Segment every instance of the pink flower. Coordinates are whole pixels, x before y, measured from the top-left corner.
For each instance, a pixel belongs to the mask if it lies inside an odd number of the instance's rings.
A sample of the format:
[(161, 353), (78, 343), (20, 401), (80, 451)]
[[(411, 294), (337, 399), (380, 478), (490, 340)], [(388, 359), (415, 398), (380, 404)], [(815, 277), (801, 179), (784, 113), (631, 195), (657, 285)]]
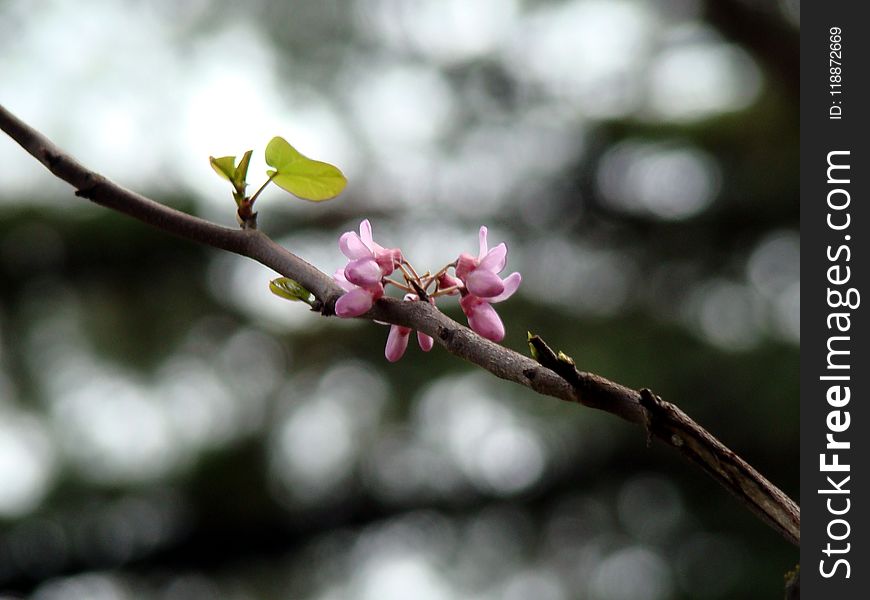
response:
[(380, 281), (362, 286), (351, 283), (345, 276), (345, 270), (340, 269), (333, 275), (334, 280), (347, 292), (336, 301), (335, 311), (338, 316), (346, 318), (355, 317), (363, 314), (369, 310), (375, 301), (384, 295), (384, 289)]
[(400, 249), (387, 249), (373, 241), (371, 225), (368, 220), (363, 220), (360, 225), (360, 233), (346, 232), (339, 238), (339, 246), (342, 252), (349, 260), (348, 264), (334, 275), (334, 279), (347, 292), (338, 299), (335, 306), (336, 314), (341, 317), (355, 317), (367, 312), (376, 300), (383, 296), (384, 292), (382, 281), (383, 277), (390, 275), (403, 260)]
[[(487, 227), (481, 227), (479, 231), (479, 252), (476, 258), (464, 252), (452, 263), (437, 271), (433, 277), (428, 270), (421, 276), (406, 262), (399, 248), (388, 249), (374, 242), (370, 222), (363, 219), (358, 232), (346, 232), (340, 236), (339, 247), (349, 262), (334, 274), (334, 279), (344, 291), (335, 303), (335, 313), (341, 317), (356, 317), (368, 312), (376, 301), (385, 295), (384, 285), (389, 283), (410, 292), (415, 289), (419, 294), (409, 293), (404, 296), (404, 301), (420, 301), (421, 295), (434, 305), (435, 296), (460, 295), (460, 306), (467, 318), (470, 329), (497, 343), (505, 337), (504, 325), (492, 305), (508, 298), (515, 293), (521, 282), (520, 274), (515, 272), (503, 279), (500, 274), (506, 266), (507, 248), (503, 242), (489, 250), (487, 240)], [(389, 361), (394, 362), (400, 359), (407, 350), (412, 328), (392, 324), (387, 339), (384, 354)], [(423, 351), (429, 352), (434, 344), (433, 338), (417, 331), (418, 343)], [(404, 282), (389, 279), (389, 275), (401, 267)], [(455, 275), (446, 273), (451, 267)], [(429, 288), (435, 283), (434, 291)]]
[[(385, 348), (385, 356), (389, 362), (396, 362), (403, 356), (407, 348), (410, 335), (412, 329), (397, 325), (391, 325)], [(433, 338), (425, 334), (418, 331), (417, 336), (418, 343), (421, 349), (425, 352), (430, 351), (434, 344)], [(415, 301), (419, 300), (418, 296), (414, 294), (405, 294), (404, 301)]]
[(457, 260), (455, 268), (456, 275), (465, 285), (469, 293), (481, 298), (490, 298), (495, 297), (503, 293), (505, 289), (505, 281), (500, 278), (498, 274), (504, 269), (506, 263), (507, 247), (503, 242), (488, 250), (487, 239), (487, 228), (483, 225), (479, 231), (479, 254), (477, 258), (463, 252)]
[[(396, 325), (391, 325), (385, 349), (385, 356), (389, 362), (396, 362), (403, 356), (407, 348), (410, 335), (412, 329)], [(423, 351), (427, 352), (431, 350), (434, 344), (434, 340), (429, 336), (417, 331), (417, 337), (418, 343)]]
[[(437, 281), (439, 290), (444, 290), (452, 288), (461, 288), (462, 282), (454, 277), (445, 272), (440, 275)], [(459, 294), (459, 289), (454, 289), (446, 294), (453, 296)]]
[(348, 281), (356, 285), (364, 286), (379, 283), (382, 279), (384, 275), (380, 267), (374, 259), (370, 257), (365, 257), (356, 260), (350, 261), (343, 270), (344, 275)]
[(353, 284), (361, 286), (371, 285), (380, 282), (384, 276), (389, 276), (403, 260), (402, 252), (398, 249), (387, 249), (374, 242), (372, 234), (371, 223), (367, 220), (363, 220), (360, 225), (360, 233), (346, 232), (339, 238), (339, 245), (342, 252), (350, 261), (344, 271), (345, 278)]
[(396, 325), (391, 325), (385, 348), (385, 356), (388, 361), (395, 362), (399, 360), (404, 354), (407, 348), (410, 334), (412, 330), (409, 328)]
[(503, 301), (513, 295), (521, 283), (521, 276), (517, 271), (503, 280), (503, 290), (501, 294), (490, 298), (482, 298), (471, 293), (465, 293), (460, 300), (460, 306), (467, 317), (470, 328), (482, 336), (495, 342), (500, 342), (505, 336), (504, 326), (499, 316), (491, 304)]

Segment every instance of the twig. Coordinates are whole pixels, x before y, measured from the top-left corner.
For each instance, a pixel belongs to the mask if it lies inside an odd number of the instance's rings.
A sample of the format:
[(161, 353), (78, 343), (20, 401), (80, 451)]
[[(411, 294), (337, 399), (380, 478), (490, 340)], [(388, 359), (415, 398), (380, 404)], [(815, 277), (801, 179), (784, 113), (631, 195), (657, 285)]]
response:
[(578, 371), (573, 360), (561, 353), (557, 354), (538, 336), (531, 336), (529, 341), (540, 363), (551, 368), (572, 385), (585, 405), (607, 411), (645, 426), (649, 440), (656, 437), (675, 449), (710, 475), (760, 518), (794, 544), (799, 545), (800, 529), (800, 509), (793, 501), (735, 453), (728, 448), (676, 406), (664, 401), (647, 389), (637, 391), (629, 389), (592, 374)]
[[(545, 395), (606, 411), (646, 427), (648, 433), (661, 439), (694, 462), (735, 495), (757, 515), (795, 545), (799, 543), (800, 508), (777, 488), (673, 405), (663, 402), (648, 391), (638, 392), (593, 374), (578, 371), (567, 357), (555, 355), (540, 339), (532, 340), (541, 363), (483, 338), (445, 315), (427, 302), (405, 302), (385, 296), (360, 318), (392, 323), (415, 329), (431, 336), (449, 352), (481, 367), (500, 378), (511, 381)], [(335, 302), (344, 292), (331, 278), (255, 229), (230, 229), (170, 208), (118, 185), (83, 166), (41, 134), (0, 106), (0, 128), (58, 177), (74, 187), (77, 195), (178, 236), (251, 258), (298, 282), (315, 296), (325, 317), (334, 314)]]

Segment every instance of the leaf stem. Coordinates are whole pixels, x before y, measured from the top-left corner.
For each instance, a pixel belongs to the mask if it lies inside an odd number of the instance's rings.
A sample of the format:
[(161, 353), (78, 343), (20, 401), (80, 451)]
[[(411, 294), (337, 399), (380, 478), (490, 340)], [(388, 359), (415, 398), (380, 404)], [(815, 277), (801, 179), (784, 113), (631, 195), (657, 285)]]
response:
[(264, 190), (272, 181), (274, 177), (278, 174), (276, 170), (254, 194), (249, 200), (249, 203), (252, 207), (256, 200), (259, 196)]

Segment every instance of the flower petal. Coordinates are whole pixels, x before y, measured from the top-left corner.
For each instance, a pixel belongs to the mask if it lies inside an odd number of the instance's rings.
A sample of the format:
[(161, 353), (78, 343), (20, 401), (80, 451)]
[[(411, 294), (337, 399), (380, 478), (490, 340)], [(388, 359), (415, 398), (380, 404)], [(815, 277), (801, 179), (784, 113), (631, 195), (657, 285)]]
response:
[(369, 220), (365, 218), (360, 224), (360, 236), (362, 241), (369, 249), (373, 250), (372, 243), (373, 245), (373, 237), (372, 228)]
[(396, 268), (403, 260), (403, 256), (401, 250), (397, 248), (393, 249), (387, 249), (374, 244), (378, 247), (374, 251), (375, 258), (384, 276), (388, 276), (393, 273)]
[(485, 301), (471, 294), (466, 294), (460, 298), (460, 306), (463, 312), (466, 316), (470, 316), (475, 310), (477, 306)]
[(368, 256), (372, 256), (372, 252), (356, 232), (345, 232), (340, 236), (339, 245), (341, 252), (349, 259), (354, 260)]
[(340, 287), (346, 291), (350, 291), (358, 287), (348, 281), (344, 273), (344, 269), (339, 268), (334, 274), (333, 278)]
[(486, 254), (488, 250), (487, 241), (487, 235), (488, 231), (485, 226), (481, 226), (479, 233), (479, 251), (478, 260), (483, 259)]
[(374, 258), (368, 256), (348, 262), (344, 270), (344, 274), (348, 281), (359, 286), (369, 286), (377, 283), (381, 281), (383, 275), (380, 267)]
[(491, 271), (477, 268), (468, 275), (465, 282), (467, 290), (472, 294), (481, 298), (488, 298), (497, 296), (503, 293), (504, 289), (504, 285), (500, 277)]
[(476, 332), (482, 336), (494, 342), (499, 342), (505, 338), (505, 331), (504, 326), (499, 316), (489, 303), (485, 302), (475, 305), (468, 318), (469, 326)]
[(407, 348), (411, 329), (395, 325), (391, 325), (385, 348), (385, 356), (389, 362), (396, 362), (403, 356)]
[(372, 294), (368, 291), (362, 288), (356, 288), (349, 291), (338, 299), (335, 306), (335, 312), (340, 317), (346, 318), (359, 316), (368, 311), (371, 307), (374, 301)]
[(489, 302), (494, 303), (505, 300), (514, 294), (520, 285), (522, 279), (520, 273), (514, 272), (502, 281), (504, 288), (503, 292), (496, 296), (488, 299)]
[(492, 249), (488, 251), (486, 255), (480, 260), (478, 267), (479, 268), (498, 273), (504, 269), (506, 262), (507, 249), (506, 244), (502, 242)]
[(470, 272), (477, 268), (478, 260), (467, 253), (461, 253), (457, 259), (455, 264), (454, 271), (457, 278), (464, 282)]
[(434, 342), (433, 338), (425, 334), (418, 331), (417, 334), (418, 343), (421, 349), (425, 352), (429, 352), (433, 348)]
[[(438, 282), (438, 286), (439, 290), (442, 290), (456, 287), (462, 285), (462, 282), (458, 279), (453, 277), (446, 273), (444, 273), (439, 277)], [(447, 295), (455, 295), (460, 292), (457, 290), (453, 290)]]

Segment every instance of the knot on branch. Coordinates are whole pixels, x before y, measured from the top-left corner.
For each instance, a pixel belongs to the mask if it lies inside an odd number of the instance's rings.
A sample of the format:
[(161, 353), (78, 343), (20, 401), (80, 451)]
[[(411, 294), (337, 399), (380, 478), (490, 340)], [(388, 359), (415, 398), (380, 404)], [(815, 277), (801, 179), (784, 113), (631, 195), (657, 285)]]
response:
[(455, 334), (455, 330), (445, 326), (439, 326), (438, 331), (438, 337), (445, 342), (449, 342), (453, 338)]
[[(647, 388), (644, 388), (639, 391), (640, 397), (640, 403), (645, 409), (645, 417), (646, 443), (647, 447), (651, 447), (654, 426), (665, 408), (665, 404), (662, 399)], [(682, 439), (679, 443), (675, 442), (674, 445), (682, 445)]]
[(91, 200), (97, 187), (104, 183), (105, 179), (101, 176), (90, 173), (86, 173), (81, 182), (77, 187), (75, 194), (78, 197), (82, 197)]
[(237, 222), (242, 230), (257, 230), (257, 217), (258, 213), (252, 210), (253, 203), (249, 202), (244, 202), (239, 205), (236, 216)]
[(54, 149), (52, 148), (46, 147), (42, 149), (41, 156), (37, 157), (53, 174), (57, 167), (64, 159), (62, 154)]
[(553, 371), (577, 389), (583, 383), (579, 372), (573, 359), (562, 352), (555, 353), (544, 341), (541, 337), (530, 333), (528, 339), (532, 357), (536, 360), (543, 366)]
[(312, 304), (312, 311), (318, 311), (323, 316), (327, 317), (335, 315), (335, 304), (342, 294), (332, 294), (324, 300), (316, 299), (314, 304)]

